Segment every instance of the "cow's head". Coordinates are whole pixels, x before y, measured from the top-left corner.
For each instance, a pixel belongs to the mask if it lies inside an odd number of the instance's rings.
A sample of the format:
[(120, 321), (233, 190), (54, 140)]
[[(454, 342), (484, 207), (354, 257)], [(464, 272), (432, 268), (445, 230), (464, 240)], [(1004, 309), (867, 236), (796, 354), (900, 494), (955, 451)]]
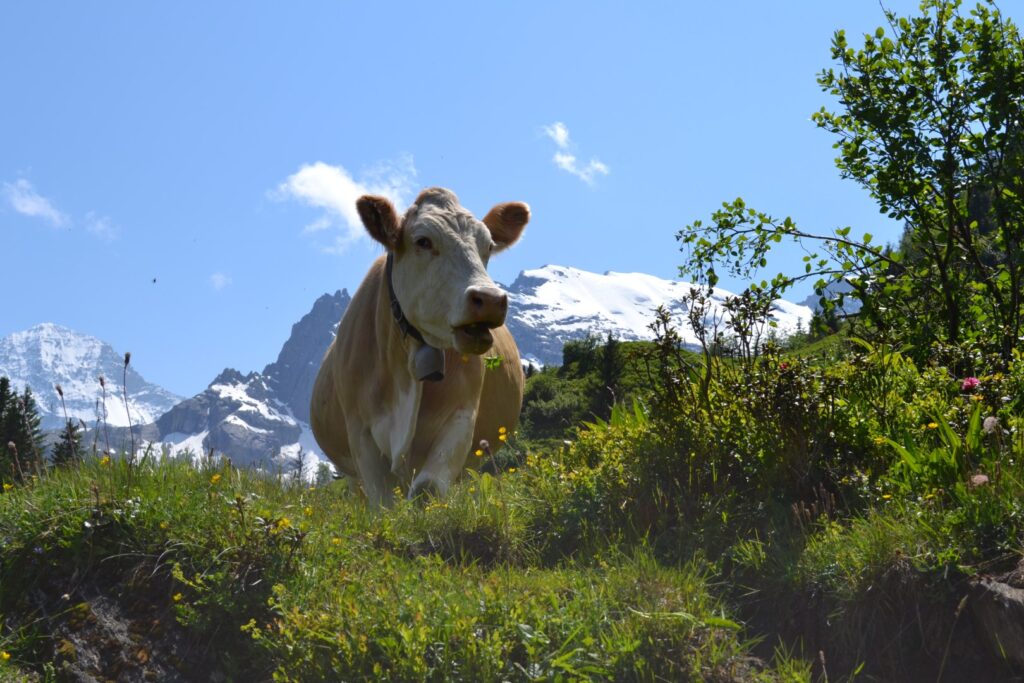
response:
[(427, 343), (438, 348), (454, 348), (463, 353), (482, 354), (493, 345), (490, 330), (503, 325), (507, 310), (507, 294), (495, 284), (486, 271), (489, 257), (516, 242), (529, 219), (529, 207), (524, 203), (512, 202), (495, 205), (481, 221), (460, 205), (455, 194), (441, 187), (422, 191), (400, 222), (393, 204), (384, 197), (364, 195), (357, 202), (357, 209), (369, 234), (388, 249), (393, 258), (392, 284), (406, 318), (420, 331)]

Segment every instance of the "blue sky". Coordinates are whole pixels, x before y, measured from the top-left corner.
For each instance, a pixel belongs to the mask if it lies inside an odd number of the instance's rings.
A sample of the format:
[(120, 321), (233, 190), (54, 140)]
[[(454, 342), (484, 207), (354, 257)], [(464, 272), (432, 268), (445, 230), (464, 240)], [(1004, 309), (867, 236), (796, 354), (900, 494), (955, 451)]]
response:
[[(830, 37), (838, 27), (856, 36), (884, 23), (878, 2), (749, 2), (353, 3), (347, 2), (3, 3), (0, 13), (0, 255), (7, 291), (0, 306), (0, 337), (42, 322), (55, 322), (99, 337), (132, 354), (134, 366), (147, 378), (185, 396), (198, 392), (226, 365), (248, 372), (272, 362), (294, 324), (323, 292), (356, 287), (379, 249), (352, 224), (351, 199), (366, 187), (409, 200), (425, 185), (449, 186), (479, 216), (497, 201), (526, 200), (534, 214), (523, 240), (490, 264), (495, 280), (509, 284), (520, 271), (553, 263), (597, 271), (641, 271), (672, 279), (682, 258), (675, 231), (739, 195), (750, 205), (818, 230), (848, 225), (892, 240), (898, 233), (859, 187), (838, 177), (830, 135), (814, 127), (809, 115), (828, 101), (814, 78), (829, 62)], [(776, 259), (777, 269), (799, 269), (795, 251)], [(917, 10), (915, 2), (891, 0), (886, 6), (904, 14)]]

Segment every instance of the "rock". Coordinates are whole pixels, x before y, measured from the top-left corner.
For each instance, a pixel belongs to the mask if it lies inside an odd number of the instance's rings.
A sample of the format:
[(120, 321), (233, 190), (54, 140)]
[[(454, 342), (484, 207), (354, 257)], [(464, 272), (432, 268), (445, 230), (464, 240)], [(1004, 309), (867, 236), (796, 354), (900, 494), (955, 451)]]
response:
[(1019, 667), (1024, 667), (1024, 589), (1015, 588), (1004, 583), (987, 578), (983, 578), (972, 586), (970, 593), (970, 604), (975, 626), (981, 640), (987, 644), (994, 655), (1000, 659), (1005, 659)]
[(334, 337), (341, 318), (351, 299), (346, 289), (331, 294), (325, 294), (318, 298), (309, 313), (292, 326), (291, 334), (281, 350), (276, 361), (266, 366), (263, 371), (268, 387), (276, 398), (289, 408), (294, 417), (303, 422), (309, 422), (309, 404), (314, 382), (322, 359)]

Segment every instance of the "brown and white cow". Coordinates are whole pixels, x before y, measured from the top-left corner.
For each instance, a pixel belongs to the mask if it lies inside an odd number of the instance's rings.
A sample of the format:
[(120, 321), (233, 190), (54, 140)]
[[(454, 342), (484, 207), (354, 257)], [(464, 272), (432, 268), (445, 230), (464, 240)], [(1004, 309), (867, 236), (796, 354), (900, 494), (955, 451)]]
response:
[[(389, 199), (363, 195), (356, 206), (368, 234), (386, 248), (386, 254), (375, 261), (351, 301), (319, 371), (311, 399), (311, 425), (318, 444), (339, 470), (359, 480), (371, 505), (390, 504), (395, 487), (406, 489), (411, 498), (425, 491), (442, 496), (463, 470), (480, 439), (497, 445), (500, 427), (513, 430), (519, 418), (524, 382), (517, 345), (504, 325), (508, 298), (486, 273), (489, 257), (517, 241), (530, 217), (527, 205), (515, 202), (496, 205), (481, 221), (473, 217), (447, 189), (433, 188), (424, 190), (400, 220)], [(503, 359), (498, 367), (486, 368), (482, 355), (489, 351)]]

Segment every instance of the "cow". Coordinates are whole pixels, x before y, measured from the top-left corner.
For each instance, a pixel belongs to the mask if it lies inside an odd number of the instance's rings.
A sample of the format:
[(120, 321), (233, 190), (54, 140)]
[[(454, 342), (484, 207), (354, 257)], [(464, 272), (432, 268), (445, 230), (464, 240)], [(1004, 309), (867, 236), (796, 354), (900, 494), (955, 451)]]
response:
[(531, 215), (527, 205), (518, 201), (495, 205), (481, 221), (461, 206), (454, 192), (438, 187), (422, 191), (400, 220), (393, 204), (385, 197), (365, 195), (356, 201), (357, 211), (368, 234), (385, 248), (385, 254), (375, 260), (341, 319), (336, 336), (323, 359), (311, 397), (311, 425), (315, 439), (339, 471), (358, 480), (371, 506), (392, 505), (394, 490), (404, 490), (410, 499), (425, 494), (443, 497), (483, 441), (497, 446), (500, 434), (512, 433), (518, 421), (525, 384), (517, 346), (504, 324), (508, 305), (507, 295), (485, 271), (490, 257), (517, 242)]

